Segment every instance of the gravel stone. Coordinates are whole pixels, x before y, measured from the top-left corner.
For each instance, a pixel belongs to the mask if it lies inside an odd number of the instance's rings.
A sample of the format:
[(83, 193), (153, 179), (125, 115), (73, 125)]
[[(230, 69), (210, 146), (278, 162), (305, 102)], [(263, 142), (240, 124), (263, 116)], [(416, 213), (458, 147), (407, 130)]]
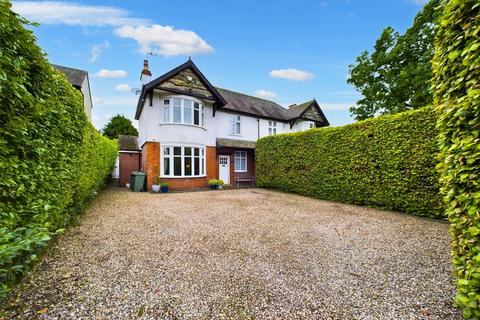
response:
[(462, 319), (453, 305), (455, 289), (450, 261), (448, 223), (393, 212), (336, 203), (262, 189), (245, 189), (161, 194), (137, 193), (111, 188), (101, 193), (77, 223), (55, 241), (42, 260), (20, 286), (10, 295), (5, 318), (32, 319), (312, 319)]

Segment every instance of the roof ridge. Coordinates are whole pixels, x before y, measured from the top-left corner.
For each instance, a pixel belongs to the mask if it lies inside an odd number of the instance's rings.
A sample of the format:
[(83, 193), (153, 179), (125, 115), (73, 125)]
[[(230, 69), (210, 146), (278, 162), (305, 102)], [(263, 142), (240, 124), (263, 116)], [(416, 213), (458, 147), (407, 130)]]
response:
[(272, 100), (270, 100), (259, 97), (252, 95), (246, 94), (241, 92), (235, 91), (228, 89), (216, 86), (213, 86), (217, 89), (223, 90), (239, 94), (249, 97), (265, 101), (270, 102), (276, 104), (281, 107), (283, 108), (280, 104)]

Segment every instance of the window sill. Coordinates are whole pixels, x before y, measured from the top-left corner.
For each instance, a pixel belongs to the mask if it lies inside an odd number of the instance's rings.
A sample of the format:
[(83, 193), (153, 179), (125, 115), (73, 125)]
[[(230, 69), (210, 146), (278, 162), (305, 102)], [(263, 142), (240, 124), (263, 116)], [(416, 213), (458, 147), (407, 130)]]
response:
[(235, 173), (246, 173), (249, 171), (247, 170), (234, 170)]
[(170, 125), (179, 126), (177, 125), (183, 126), (192, 127), (200, 129), (207, 131), (208, 130), (204, 127), (197, 125), (191, 124), (175, 123), (160, 123), (159, 126), (166, 126)]
[(195, 176), (162, 176), (161, 174), (160, 178), (163, 179), (188, 179), (205, 178), (206, 176), (207, 175)]
[(232, 136), (241, 137), (243, 136), (240, 134), (233, 134), (229, 133), (228, 136)]

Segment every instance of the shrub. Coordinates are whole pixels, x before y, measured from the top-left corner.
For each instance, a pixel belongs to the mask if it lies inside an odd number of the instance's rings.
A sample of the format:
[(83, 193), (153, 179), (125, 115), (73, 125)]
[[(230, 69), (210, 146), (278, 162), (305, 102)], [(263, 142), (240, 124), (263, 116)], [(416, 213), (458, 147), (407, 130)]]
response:
[(433, 62), (434, 77), (433, 81), (434, 101), (438, 117), (439, 140), (441, 149), (439, 169), (441, 173), (441, 189), (446, 205), (446, 213), (451, 223), (450, 232), (452, 239), (452, 257), (458, 292), (455, 300), (466, 318), (480, 318), (480, 163), (480, 26), (480, 3), (476, 0), (464, 0), (462, 1), (451, 1), (447, 3), (436, 37), (436, 51)]
[(64, 75), (53, 69), (45, 58), (32, 33), (22, 25), (29, 23), (12, 12), (8, 1), (0, 1), (0, 106), (0, 192), (0, 298), (8, 291), (11, 284), (20, 277), (37, 258), (52, 236), (58, 233), (83, 206), (113, 167), (115, 159), (116, 145), (99, 134), (89, 123), (84, 112), (81, 96), (65, 79)]
[(370, 119), (341, 127), (323, 128), (294, 133), (265, 137), (257, 141), (256, 156), (257, 185), (263, 187), (272, 187), (282, 190), (329, 200), (391, 209), (431, 217), (442, 217), (441, 199), (438, 193), (439, 187), (438, 176), (435, 170), (436, 137), (435, 118), (432, 109), (428, 107), (413, 111)]

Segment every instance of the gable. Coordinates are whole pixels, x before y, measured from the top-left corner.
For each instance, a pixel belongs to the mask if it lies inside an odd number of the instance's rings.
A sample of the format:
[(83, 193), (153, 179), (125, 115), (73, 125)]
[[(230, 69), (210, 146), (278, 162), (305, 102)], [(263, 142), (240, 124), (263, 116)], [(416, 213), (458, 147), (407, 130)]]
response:
[(302, 118), (318, 122), (320, 122), (324, 121), (323, 117), (321, 115), (318, 110), (313, 103), (303, 112)]
[(158, 84), (156, 88), (160, 89), (164, 89), (168, 91), (172, 89), (177, 92), (183, 92), (187, 94), (191, 94), (199, 96), (208, 97), (206, 98), (214, 99), (213, 93), (203, 84), (199, 77), (195, 74), (191, 68), (187, 68)]

